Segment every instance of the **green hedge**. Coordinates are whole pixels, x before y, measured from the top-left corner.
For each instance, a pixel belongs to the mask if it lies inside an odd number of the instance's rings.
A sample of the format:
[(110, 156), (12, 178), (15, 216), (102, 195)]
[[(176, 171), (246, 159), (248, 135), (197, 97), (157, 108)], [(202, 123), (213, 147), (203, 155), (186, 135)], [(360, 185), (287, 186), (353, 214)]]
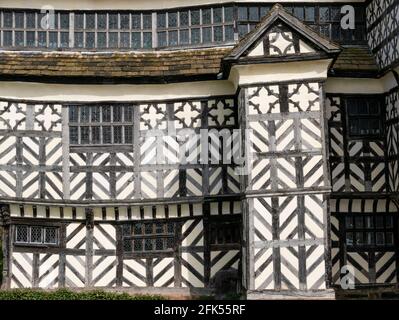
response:
[(76, 292), (65, 289), (61, 289), (54, 291), (50, 291), (27, 289), (15, 289), (11, 290), (0, 290), (0, 300), (160, 300), (165, 299), (164, 297), (155, 295), (131, 295), (127, 293), (121, 293), (107, 292), (99, 290)]

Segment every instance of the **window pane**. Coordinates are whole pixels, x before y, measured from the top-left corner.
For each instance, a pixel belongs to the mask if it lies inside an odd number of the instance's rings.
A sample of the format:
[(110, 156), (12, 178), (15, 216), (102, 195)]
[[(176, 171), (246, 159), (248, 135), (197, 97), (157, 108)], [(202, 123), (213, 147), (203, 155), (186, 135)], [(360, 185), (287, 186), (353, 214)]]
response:
[(394, 227), (393, 222), (393, 217), (391, 216), (386, 216), (385, 220), (386, 224), (386, 228), (389, 229), (393, 228)]
[(34, 45), (35, 47), (35, 32), (33, 31), (28, 31), (27, 33), (26, 31), (26, 36), (27, 46), (33, 47)]
[(152, 223), (147, 223), (144, 225), (145, 229), (144, 227), (145, 231), (145, 234), (152, 234), (153, 232), (153, 227)]
[(123, 226), (122, 224), (122, 234), (125, 236), (130, 236), (131, 234), (131, 225), (124, 224)]
[(247, 34), (248, 32), (248, 28), (246, 24), (239, 24), (238, 29), (239, 37), (241, 38)]
[(101, 108), (98, 106), (95, 106), (91, 107), (91, 122), (100, 122)]
[(345, 221), (346, 228), (350, 229), (354, 227), (353, 222), (353, 218), (351, 217), (347, 217), (346, 216)]
[(133, 32), (132, 35), (132, 48), (137, 49), (141, 48), (141, 33), (137, 32)]
[(122, 139), (122, 126), (114, 126), (114, 143), (119, 144), (121, 144), (123, 142)]
[(18, 46), (24, 46), (24, 32), (22, 31), (16, 31), (15, 34), (15, 45)]
[(363, 217), (355, 217), (355, 227), (358, 229), (362, 229), (363, 227)]
[(161, 13), (157, 14), (157, 27), (160, 28), (165, 28), (166, 26), (166, 14), (164, 13)]
[(241, 21), (247, 21), (248, 19), (247, 7), (239, 7), (238, 10), (238, 20)]
[(27, 28), (34, 28), (36, 27), (35, 14), (36, 13), (26, 13), (26, 20)]
[(294, 11), (293, 12), (295, 17), (296, 17), (302, 21), (304, 20), (304, 8), (302, 7), (294, 7)]
[(365, 227), (368, 229), (370, 229), (374, 227), (373, 218), (374, 217), (368, 216), (366, 217), (365, 218)]
[[(132, 250), (132, 240), (128, 239), (124, 239), (123, 244), (123, 248), (125, 252), (131, 252)], [(135, 251), (137, 251), (136, 249)]]
[(328, 7), (320, 7), (319, 13), (320, 15), (320, 21), (323, 22), (328, 22), (330, 19), (330, 12)]
[(225, 8), (224, 9), (224, 22), (233, 22), (234, 17), (233, 12), (233, 7), (227, 7)]
[(171, 27), (177, 27), (177, 13), (175, 12), (169, 12), (168, 15), (168, 25), (169, 29)]
[(125, 143), (132, 143), (133, 141), (133, 127), (131, 126), (125, 126)]
[(221, 23), (222, 21), (222, 8), (214, 8), (213, 11), (213, 23)]
[(52, 244), (56, 244), (57, 242), (57, 233), (55, 228), (46, 228), (45, 231), (45, 243)]
[(223, 30), (222, 28), (224, 27), (219, 26), (218, 27), (214, 27), (214, 41), (216, 42), (223, 41)]
[(6, 46), (12, 46), (12, 31), (3, 31), (3, 45)]
[(143, 225), (142, 223), (136, 223), (134, 226), (134, 233), (135, 235), (139, 235), (143, 234), (143, 229), (142, 231)]
[(60, 35), (61, 39), (60, 40), (61, 47), (65, 48), (69, 47), (69, 33), (67, 32), (61, 32)]
[(164, 250), (164, 239), (160, 238), (157, 238), (155, 241), (155, 249), (158, 250)]
[(143, 242), (140, 238), (140, 240), (134, 240), (134, 251), (139, 251), (137, 252), (143, 251)]
[(225, 41), (230, 41), (234, 40), (234, 30), (233, 26), (225, 26)]
[(386, 245), (393, 245), (394, 243), (394, 234), (392, 232), (388, 232), (386, 233), (386, 237), (385, 241)]
[(78, 107), (76, 106), (70, 106), (69, 109), (69, 122), (78, 122)]
[(116, 32), (110, 32), (109, 35), (109, 46), (107, 47), (112, 48), (117, 48), (118, 46), (118, 33)]
[(106, 29), (106, 14), (97, 14), (97, 29)]
[(374, 234), (373, 232), (369, 232), (367, 233), (366, 234), (366, 244), (369, 245), (374, 245)]
[(259, 8), (257, 7), (250, 7), (249, 10), (249, 20), (252, 21), (259, 21)]
[(150, 14), (147, 14), (143, 15), (143, 29), (152, 29), (152, 15)]
[(338, 22), (340, 21), (341, 17), (340, 11), (340, 7), (331, 7), (330, 11), (331, 15), (331, 21)]
[(100, 144), (101, 142), (101, 131), (99, 126), (93, 126), (92, 128), (91, 126), (92, 138), (92, 144)]
[(212, 42), (212, 28), (208, 27), (209, 28), (203, 28), (203, 33), (202, 37), (203, 37), (202, 41), (203, 43), (207, 43)]
[(49, 35), (49, 47), (52, 48), (56, 48), (58, 45), (58, 32), (50, 32)]
[(169, 34), (169, 45), (172, 46), (176, 46), (178, 43), (178, 36), (177, 31), (170, 31)]
[(15, 12), (15, 28), (24, 28), (24, 13), (22, 12)]
[(121, 14), (120, 17), (120, 28), (124, 30), (130, 29), (130, 19), (129, 14)]
[(202, 24), (211, 24), (211, 9), (203, 9), (202, 12)]
[(27, 243), (29, 241), (28, 236), (28, 227), (26, 226), (16, 226), (16, 241), (18, 242), (22, 242)]
[(112, 143), (111, 140), (112, 142), (111, 135), (111, 127), (109, 126), (104, 126), (102, 127), (103, 135), (103, 142), (104, 144), (108, 144)]
[(81, 140), (81, 144), (89, 144), (90, 142), (89, 137), (90, 139), (90, 128), (88, 127), (82, 127), (80, 128)]
[(104, 32), (101, 32), (97, 33), (97, 44), (98, 48), (105, 48), (106, 46), (106, 33)]
[(159, 234), (163, 234), (164, 232), (164, 224), (160, 222), (156, 222), (155, 225), (155, 232)]
[(139, 30), (141, 30), (141, 16), (139, 14), (135, 14), (133, 15), (132, 16), (132, 29)]
[(86, 14), (86, 29), (95, 29), (95, 15), (91, 13), (90, 14)]
[(133, 110), (131, 106), (125, 106), (123, 107), (124, 115), (124, 122), (131, 122), (133, 119)]
[(174, 245), (174, 239), (172, 238), (167, 238), (166, 241), (166, 248), (169, 249), (173, 249)]
[(74, 46), (78, 48), (83, 48), (83, 32), (75, 32), (74, 37)]
[(73, 144), (77, 144), (79, 143), (78, 138), (78, 127), (70, 127), (69, 136), (70, 134), (70, 143)]
[(305, 8), (305, 21), (310, 22), (314, 22), (315, 20), (315, 8), (312, 6), (310, 6)]
[(188, 26), (189, 24), (189, 18), (188, 11), (184, 11), (179, 13), (180, 22), (180, 26)]
[(200, 35), (200, 29), (198, 28), (194, 29), (191, 29), (191, 43), (196, 44), (201, 42)]
[(144, 32), (146, 33), (143, 33), (143, 48), (148, 49), (152, 48), (152, 33), (148, 32)]
[(376, 245), (381, 246), (385, 244), (384, 233), (382, 232), (377, 232), (376, 235)]
[(12, 17), (12, 12), (3, 12), (3, 26), (7, 28), (11, 28), (13, 27), (12, 20), (13, 20)]
[(124, 33), (120, 33), (120, 47), (123, 48), (129, 48), (130, 46), (130, 34), (127, 32), (122, 32)]
[(75, 13), (74, 21), (75, 29), (83, 29), (84, 27), (84, 23), (83, 25), (84, 20), (83, 17), (84, 19), (84, 14), (80, 13)]
[(191, 10), (191, 23), (192, 27), (194, 25), (199, 25), (200, 23), (200, 10)]
[(95, 44), (95, 34), (93, 32), (89, 32), (87, 33), (86, 34), (86, 48), (94, 48)]
[(32, 227), (31, 228), (31, 242), (34, 243), (42, 243), (42, 228), (40, 227), (34, 226)]
[(180, 44), (188, 44), (189, 42), (189, 30), (187, 29), (185, 30), (180, 30)]
[(109, 106), (103, 106), (102, 109), (102, 122), (111, 122), (111, 107)]
[(363, 240), (363, 233), (361, 232), (356, 232), (356, 245), (362, 245), (364, 243)]
[(347, 234), (346, 232), (346, 244), (350, 246), (353, 245), (353, 234), (352, 232), (348, 232)]
[(145, 251), (149, 251), (153, 250), (153, 243), (152, 239), (145, 239)]
[(61, 13), (60, 16), (60, 25), (61, 29), (69, 29), (69, 13)]
[(384, 218), (381, 216), (376, 216), (375, 218), (376, 228), (379, 229), (383, 229), (384, 227)]
[(116, 14), (112, 13), (114, 14), (109, 14), (109, 29), (116, 29), (120, 28), (118, 26), (118, 14)]
[(80, 107), (80, 122), (82, 123), (86, 123), (90, 121), (90, 107), (86, 106), (82, 106), (84, 107)]
[(174, 229), (175, 225), (174, 223), (168, 223), (167, 227), (167, 231), (169, 234), (173, 234), (174, 233)]

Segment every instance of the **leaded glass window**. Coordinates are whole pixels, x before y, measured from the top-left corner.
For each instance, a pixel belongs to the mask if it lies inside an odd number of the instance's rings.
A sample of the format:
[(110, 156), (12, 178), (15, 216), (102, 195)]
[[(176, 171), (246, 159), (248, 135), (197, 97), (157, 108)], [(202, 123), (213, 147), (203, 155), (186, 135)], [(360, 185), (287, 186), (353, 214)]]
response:
[(173, 251), (176, 241), (176, 222), (167, 222), (159, 221), (157, 222), (139, 222), (132, 224), (122, 226), (123, 239), (124, 253), (150, 253), (156, 251)]
[(59, 240), (58, 239), (58, 235), (59, 229), (56, 227), (31, 226), (24, 225), (15, 225), (15, 243), (19, 244), (48, 245), (57, 245)]
[(131, 144), (133, 141), (133, 110), (131, 105), (73, 105), (69, 106), (69, 132), (71, 145), (88, 145), (111, 144)]

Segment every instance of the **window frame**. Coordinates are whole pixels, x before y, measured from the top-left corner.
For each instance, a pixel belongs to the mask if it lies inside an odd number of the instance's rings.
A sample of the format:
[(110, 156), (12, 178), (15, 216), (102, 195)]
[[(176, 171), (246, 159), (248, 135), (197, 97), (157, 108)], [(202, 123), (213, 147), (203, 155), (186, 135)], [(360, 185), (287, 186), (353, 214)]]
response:
[[(123, 256), (128, 257), (149, 257), (162, 255), (167, 256), (173, 256), (175, 253), (179, 244), (178, 239), (179, 239), (180, 221), (160, 219), (161, 220), (144, 220), (128, 222), (121, 224), (122, 242), (122, 246)], [(163, 250), (156, 249), (156, 239), (163, 239)], [(135, 240), (141, 241), (142, 245), (142, 250), (135, 250), (134, 245)], [(146, 250), (145, 248), (146, 240), (152, 240), (152, 250)], [(156, 232), (156, 224), (159, 223), (163, 225), (164, 233)], [(134, 229), (136, 225), (141, 225), (141, 234), (135, 234)], [(152, 225), (152, 233), (146, 233), (146, 225)], [(125, 249), (125, 242), (130, 242), (130, 249)], [(169, 225), (173, 225), (173, 232), (169, 232), (168, 229)], [(170, 238), (173, 244), (169, 248), (167, 242)], [(124, 228), (128, 229), (128, 234), (126, 234)]]
[[(67, 105), (68, 109), (69, 142), (71, 147), (94, 146), (116, 146), (133, 145), (134, 125), (133, 113), (134, 105), (132, 104), (116, 103), (103, 103), (99, 104), (73, 104)], [(99, 128), (99, 143), (93, 143), (93, 128)], [(121, 142), (115, 142), (115, 137), (116, 127), (121, 127)], [(121, 109), (121, 121), (115, 121), (114, 119), (116, 106)], [(104, 128), (110, 129), (110, 142), (104, 142)], [(82, 142), (82, 129), (88, 129), (88, 141), (83, 143)], [(104, 117), (105, 108), (109, 108), (110, 117), (110, 121), (103, 121)], [(98, 121), (93, 121), (93, 111), (97, 108), (99, 111), (99, 116)], [(84, 110), (88, 110), (87, 121), (82, 119), (82, 113)], [(76, 135), (71, 132), (76, 130), (77, 132), (77, 140), (73, 139)], [(126, 119), (127, 114), (130, 114), (129, 119)], [(77, 113), (73, 116), (73, 110)], [(130, 109), (130, 113), (125, 111)]]
[[(348, 251), (395, 251), (396, 240), (395, 229), (398, 228), (397, 218), (394, 214), (386, 213), (373, 213), (369, 214), (363, 213), (352, 213), (350, 214), (346, 214), (343, 218), (344, 236), (343, 243), (347, 250)], [(380, 245), (377, 244), (377, 233), (384, 233), (384, 244)], [(356, 233), (362, 234), (363, 239), (361, 244), (356, 244)], [(378, 218), (383, 218), (383, 228), (377, 228), (376, 219)], [(386, 241), (388, 232), (392, 234), (392, 244), (387, 244)], [(373, 244), (367, 243), (367, 234), (373, 234)], [(366, 226), (366, 218), (371, 218), (373, 222), (371, 227)], [(362, 219), (362, 227), (356, 226), (356, 219), (360, 218)], [(348, 234), (352, 234), (352, 244), (348, 244)], [(387, 219), (390, 218), (392, 222), (392, 226), (387, 228)], [(347, 220), (351, 218), (353, 227), (348, 227)]]
[[(60, 243), (60, 226), (51, 225), (33, 224), (26, 224), (17, 222), (14, 226), (13, 244), (17, 246), (22, 246), (43, 247), (59, 247)], [(20, 241), (17, 239), (18, 233), (18, 228), (21, 227), (27, 228), (27, 241)], [(41, 232), (41, 242), (36, 241), (32, 241), (32, 228), (40, 228)], [(46, 234), (49, 229), (55, 230), (55, 242), (46, 242)]]
[[(380, 95), (348, 95), (343, 97), (343, 103), (345, 112), (346, 134), (349, 139), (359, 139), (363, 140), (372, 139), (372, 140), (379, 139), (383, 139), (384, 133), (384, 112), (383, 108), (384, 104), (383, 97)], [(349, 109), (350, 107), (348, 102), (352, 100), (360, 100), (367, 103), (367, 108), (370, 108), (371, 101), (376, 102), (378, 105), (379, 112), (377, 119), (376, 116), (369, 113), (364, 115), (358, 114), (350, 114)], [(374, 134), (372, 133), (368, 133), (364, 134), (358, 133), (355, 134), (351, 132), (351, 125), (352, 121), (357, 121), (359, 120), (378, 120), (379, 126), (379, 132)]]

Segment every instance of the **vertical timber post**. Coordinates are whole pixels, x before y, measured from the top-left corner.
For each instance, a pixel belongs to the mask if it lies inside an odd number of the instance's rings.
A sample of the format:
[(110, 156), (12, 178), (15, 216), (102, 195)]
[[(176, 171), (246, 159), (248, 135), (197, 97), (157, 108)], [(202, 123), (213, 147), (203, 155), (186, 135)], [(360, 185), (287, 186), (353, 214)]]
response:
[(1, 289), (5, 289), (10, 287), (10, 253), (9, 249), (11, 244), (10, 237), (10, 210), (8, 205), (2, 205), (0, 208), (0, 223), (3, 229), (2, 240), (3, 262), (2, 278)]
[(93, 209), (91, 208), (87, 208), (85, 209), (86, 221), (86, 256), (85, 277), (86, 281), (85, 286), (87, 287), (91, 287), (92, 285), (92, 276), (93, 256), (94, 252), (93, 245), (93, 238), (94, 220)]

